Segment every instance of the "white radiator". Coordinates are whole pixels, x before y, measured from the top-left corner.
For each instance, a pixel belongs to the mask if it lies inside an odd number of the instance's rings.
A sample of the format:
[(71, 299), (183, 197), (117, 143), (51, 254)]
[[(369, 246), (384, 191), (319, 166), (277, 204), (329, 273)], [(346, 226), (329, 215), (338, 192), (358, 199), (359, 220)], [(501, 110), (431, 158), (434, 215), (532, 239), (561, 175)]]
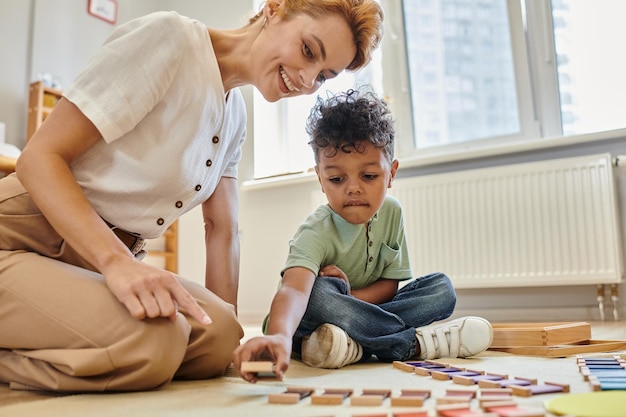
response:
[(610, 154), (603, 154), (441, 174), (397, 179), (390, 191), (404, 206), (406, 230), (414, 275), (418, 276), (440, 270), (449, 275), (457, 288), (511, 287), (617, 283), (621, 282), (623, 270), (620, 232), (617, 210), (615, 182)]

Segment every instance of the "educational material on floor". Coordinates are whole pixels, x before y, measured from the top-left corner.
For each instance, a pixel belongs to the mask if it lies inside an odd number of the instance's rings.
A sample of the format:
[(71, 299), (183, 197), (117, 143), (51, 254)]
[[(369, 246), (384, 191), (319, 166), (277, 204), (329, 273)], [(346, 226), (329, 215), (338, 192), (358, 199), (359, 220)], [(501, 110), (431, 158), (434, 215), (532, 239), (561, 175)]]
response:
[(626, 390), (626, 360), (616, 354), (614, 357), (589, 357), (591, 358), (579, 357), (577, 360), (580, 372), (584, 379), (590, 383), (593, 391)]
[(590, 322), (549, 322), (547, 323), (499, 323), (493, 324), (494, 338), (489, 350), (493, 350), (518, 355), (552, 357), (564, 357), (578, 354), (616, 351), (626, 349), (626, 340), (596, 340), (592, 339)]
[[(536, 395), (560, 392), (569, 392), (569, 384), (554, 382), (546, 382), (540, 383), (536, 378), (510, 377), (512, 378), (501, 377), (493, 375), (493, 378), (476, 380), (480, 388), (487, 388), (496, 389), (511, 388), (513, 395), (526, 397)], [(425, 361), (418, 361), (404, 362), (396, 361), (392, 363), (393, 367), (409, 373), (413, 367), (413, 371), (416, 375), (423, 376), (429, 376), (433, 379), (438, 380), (449, 380), (454, 378), (442, 377), (450, 373), (455, 374), (463, 378), (467, 378), (467, 375), (458, 375), (468, 371), (464, 368), (451, 366), (441, 362), (427, 360)], [(486, 373), (482, 371), (470, 371), (474, 374), (471, 378), (478, 378)], [(464, 385), (469, 385), (467, 379), (463, 379)]]
[[(567, 357), (548, 357), (517, 355), (490, 350), (471, 358), (441, 358), (428, 365), (479, 372), (476, 376), (453, 375), (452, 379), (437, 379), (432, 377), (433, 369), (425, 376), (415, 373), (415, 363), (389, 364), (373, 359), (337, 370), (315, 369), (293, 358), (283, 380), (263, 379), (253, 385), (244, 381), (234, 367), (229, 367), (224, 377), (203, 381), (174, 381), (158, 391), (113, 394), (53, 395), (42, 393), (10, 390), (0, 383), (0, 417), (30, 416), (63, 417), (129, 415), (136, 417), (162, 417), (178, 415), (182, 412), (187, 417), (201, 417), (209, 415), (224, 417), (246, 417), (251, 415), (283, 417), (438, 417), (437, 408), (450, 417), (458, 417), (463, 414), (473, 417), (502, 417), (484, 408), (487, 404), (514, 402), (518, 410), (502, 408), (497, 411), (525, 415), (541, 415), (545, 417), (565, 417), (546, 410), (545, 404), (552, 399), (592, 392), (594, 388), (592, 381), (594, 377), (604, 378), (611, 369), (601, 371), (596, 368), (604, 362), (626, 359), (626, 351), (589, 353)], [(535, 385), (550, 383), (569, 384), (569, 392), (544, 393), (527, 396), (513, 395), (512, 387), (492, 388), (478, 382), (489, 381), (516, 380), (518, 384)], [(350, 388), (353, 392), (339, 404), (312, 404), (310, 395), (323, 393), (326, 388)], [(624, 337), (624, 323), (592, 323), (593, 336), (598, 339), (618, 339)], [(269, 400), (273, 394), (287, 393), (296, 398), (290, 403), (274, 403)], [(384, 398), (352, 400), (367, 393), (384, 395), (389, 389), (391, 394)], [(463, 398), (464, 389), (476, 390), (476, 396), (468, 402)], [(457, 406), (456, 410), (442, 408)]]
[(502, 348), (526, 346), (551, 346), (576, 343), (586, 341), (591, 339), (591, 325), (587, 322), (550, 322), (546, 323), (493, 323), (494, 337), (490, 348)]
[(624, 417), (626, 414), (626, 391), (598, 391), (600, 392), (582, 393), (559, 396), (546, 401), (545, 406), (546, 410), (559, 416), (594, 417)]

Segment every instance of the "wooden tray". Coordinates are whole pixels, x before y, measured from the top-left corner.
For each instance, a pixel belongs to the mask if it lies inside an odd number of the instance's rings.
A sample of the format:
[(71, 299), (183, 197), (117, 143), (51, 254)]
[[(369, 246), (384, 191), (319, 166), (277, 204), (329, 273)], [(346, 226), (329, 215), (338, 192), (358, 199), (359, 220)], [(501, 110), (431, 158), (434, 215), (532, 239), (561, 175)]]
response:
[(549, 323), (508, 323), (492, 324), (494, 331), (494, 338), (490, 348), (501, 348), (530, 346), (534, 347), (543, 346), (553, 346), (567, 344), (571, 344), (591, 340), (591, 325), (586, 322), (551, 322)]
[(514, 354), (529, 356), (558, 357), (563, 357), (573, 355), (598, 352), (608, 352), (622, 350), (626, 350), (626, 340), (589, 340), (587, 341), (571, 344), (551, 346), (527, 346), (500, 348), (494, 348), (490, 347), (489, 350), (499, 351)]

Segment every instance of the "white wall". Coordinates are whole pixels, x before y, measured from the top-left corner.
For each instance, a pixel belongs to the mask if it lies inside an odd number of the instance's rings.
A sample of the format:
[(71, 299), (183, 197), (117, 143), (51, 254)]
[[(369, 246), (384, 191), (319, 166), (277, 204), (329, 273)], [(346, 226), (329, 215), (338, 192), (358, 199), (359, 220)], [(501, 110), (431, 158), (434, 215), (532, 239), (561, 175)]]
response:
[[(49, 72), (58, 76), (67, 85), (114, 27), (87, 14), (87, 0), (32, 0), (28, 1), (0, 0), (0, 121), (7, 123), (7, 142), (22, 147), (26, 129), (26, 101), (28, 84), (38, 72)], [(279, 279), (279, 273), (286, 258), (288, 242), (299, 224), (311, 210), (310, 195), (318, 190), (316, 180), (266, 189), (242, 190), (241, 195), (240, 225), (242, 245), (242, 258), (239, 313), (244, 322), (258, 323), (267, 310)], [(461, 290), (456, 314), (480, 314), (495, 320), (564, 321), (598, 319), (594, 287), (581, 287), (474, 290)], [(232, 0), (225, 2), (198, 0), (119, 0), (118, 23), (155, 10), (171, 9), (198, 19), (210, 26), (225, 28), (240, 26), (253, 13), (251, 0)], [(399, 175), (417, 175), (517, 162), (537, 158), (548, 158), (609, 151), (626, 155), (626, 140), (617, 140), (499, 158), (492, 158), (402, 171)], [(199, 208), (181, 218), (179, 229), (180, 275), (203, 283), (204, 267), (203, 227)], [(240, 169), (240, 180), (252, 179), (252, 92), (248, 86), (242, 91), (248, 104), (249, 132)], [(626, 183), (622, 174), (620, 180), (621, 207), (625, 207)], [(620, 305), (624, 315), (626, 292), (622, 284)]]
[(30, 34), (31, 24), (31, 6), (29, 1), (0, 0), (0, 122), (6, 123), (6, 141), (21, 148), (26, 130), (26, 95), (29, 79), (30, 46), (31, 38)]

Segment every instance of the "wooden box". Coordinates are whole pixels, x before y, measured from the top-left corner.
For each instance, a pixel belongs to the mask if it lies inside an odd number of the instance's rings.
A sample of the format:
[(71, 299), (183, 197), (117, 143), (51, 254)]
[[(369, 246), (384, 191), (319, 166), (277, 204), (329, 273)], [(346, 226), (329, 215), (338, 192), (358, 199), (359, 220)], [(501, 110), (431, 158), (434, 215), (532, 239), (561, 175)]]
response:
[(590, 340), (591, 338), (591, 325), (586, 322), (574, 322), (560, 323), (508, 323), (492, 324), (494, 331), (494, 338), (490, 348), (501, 348), (531, 346), (534, 347), (543, 347), (577, 343)]
[(513, 354), (528, 356), (557, 357), (563, 357), (590, 353), (620, 351), (626, 349), (626, 340), (590, 340), (581, 342), (569, 344), (549, 346), (526, 346), (512, 347), (490, 348), (488, 349)]

